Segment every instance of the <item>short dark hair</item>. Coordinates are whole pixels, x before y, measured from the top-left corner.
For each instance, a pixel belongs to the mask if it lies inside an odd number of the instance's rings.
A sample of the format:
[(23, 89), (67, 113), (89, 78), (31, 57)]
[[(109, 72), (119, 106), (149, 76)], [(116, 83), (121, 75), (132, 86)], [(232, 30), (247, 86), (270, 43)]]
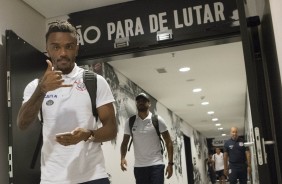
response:
[(48, 38), (51, 33), (58, 32), (65, 32), (73, 34), (73, 35), (76, 39), (77, 33), (77, 32), (75, 28), (72, 24), (65, 20), (59, 20), (49, 23), (49, 27), (47, 32), (45, 36), (46, 40), (47, 43)]

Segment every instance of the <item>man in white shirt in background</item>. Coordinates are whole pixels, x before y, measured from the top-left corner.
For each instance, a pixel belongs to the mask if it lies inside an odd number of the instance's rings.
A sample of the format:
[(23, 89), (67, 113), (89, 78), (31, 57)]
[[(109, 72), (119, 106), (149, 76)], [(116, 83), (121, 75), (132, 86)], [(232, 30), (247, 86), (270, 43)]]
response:
[(220, 182), (220, 184), (225, 184), (226, 182), (225, 183), (224, 167), (224, 158), (223, 154), (220, 149), (221, 148), (217, 148), (215, 149), (216, 153), (213, 155), (212, 159), (214, 160), (215, 168), (214, 166), (216, 175), (217, 176)]

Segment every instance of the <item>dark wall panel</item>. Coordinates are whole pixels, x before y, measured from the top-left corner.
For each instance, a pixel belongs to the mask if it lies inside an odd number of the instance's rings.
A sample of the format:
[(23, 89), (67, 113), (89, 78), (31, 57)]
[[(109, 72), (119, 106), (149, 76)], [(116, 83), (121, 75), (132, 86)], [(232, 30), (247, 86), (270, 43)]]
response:
[(8, 153), (8, 124), (6, 123), (8, 119), (7, 102), (7, 84), (6, 79), (7, 81), (6, 73), (7, 65), (6, 67), (5, 48), (5, 38), (2, 38), (3, 42), (3, 45), (0, 44), (0, 143), (1, 147), (0, 152), (0, 160), (1, 166), (0, 179), (0, 183), (2, 184), (8, 183), (8, 170), (9, 172), (8, 165), (8, 161), (7, 157)]
[[(272, 19), (269, 1), (267, 0), (259, 0), (257, 4), (265, 4), (262, 14), (261, 28), (260, 28), (263, 46), (264, 55), (266, 59), (267, 69), (269, 77), (269, 86), (270, 90), (272, 107), (273, 111), (273, 119), (275, 126), (275, 135), (270, 135), (269, 138), (276, 137), (276, 144), (277, 144), (280, 166), (282, 165), (282, 133), (281, 135), (282, 129), (282, 101), (281, 78), (281, 73), (280, 75), (278, 60), (275, 39), (274, 32), (272, 23)], [(282, 174), (280, 170), (280, 176), (277, 176), (281, 179)]]
[(16, 123), (17, 114), (22, 102), (23, 92), (26, 85), (33, 79), (41, 76), (47, 67), (46, 61), (46, 56), (42, 53), (37, 50), (32, 46), (17, 36), (14, 32), (10, 31), (6, 31), (7, 53), (7, 57), (8, 69), (10, 72), (10, 80), (11, 102), (11, 108), (9, 108), (9, 144), (12, 148), (13, 170), (13, 177), (10, 178), (10, 183), (19, 184), (34, 184), (39, 183), (40, 174), (39, 165), (39, 157), (36, 164), (34, 168), (30, 168), (33, 155), (34, 151), (37, 143), (40, 131), (40, 126), (41, 126), (39, 122), (34, 124), (28, 129), (24, 131), (19, 130)]

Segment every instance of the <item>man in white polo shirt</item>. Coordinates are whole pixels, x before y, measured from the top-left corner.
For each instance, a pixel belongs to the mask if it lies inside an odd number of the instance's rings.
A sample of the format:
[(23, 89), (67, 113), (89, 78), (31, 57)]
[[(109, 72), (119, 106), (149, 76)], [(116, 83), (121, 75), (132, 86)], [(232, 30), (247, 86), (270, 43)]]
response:
[(220, 148), (217, 147), (215, 150), (216, 153), (214, 154), (212, 158), (214, 160), (215, 168), (214, 166), (216, 175), (217, 176), (220, 182), (220, 184), (225, 184), (226, 182), (225, 183), (224, 167), (224, 158), (223, 154), (220, 149)]
[[(161, 144), (160, 140), (154, 127), (152, 120), (152, 114), (149, 110), (151, 104), (150, 99), (147, 94), (141, 93), (135, 97), (138, 114), (137, 112), (132, 129), (132, 134), (133, 140), (135, 161), (134, 168), (134, 175), (136, 180), (136, 184), (164, 184), (164, 173), (169, 178), (173, 175), (173, 147), (170, 135), (165, 124), (164, 120), (158, 114), (158, 129), (161, 135), (164, 140), (167, 150), (168, 156), (168, 161), (165, 173), (164, 172), (165, 166), (163, 159)], [(127, 162), (125, 158), (127, 152), (127, 148), (131, 134), (129, 123), (129, 118), (125, 124), (123, 140), (121, 146), (121, 167), (122, 171), (127, 171)]]
[[(46, 48), (51, 61), (47, 59), (48, 67), (41, 79), (35, 79), (26, 86), (24, 93), (24, 98), (22, 106), (19, 111), (17, 123), (20, 129), (24, 129), (28, 128), (30, 124), (37, 122), (40, 109), (42, 108), (43, 120), (43, 143), (41, 151), (41, 184), (110, 184), (105, 167), (104, 158), (101, 146), (101, 142), (107, 141), (115, 138), (117, 133), (114, 108), (113, 103), (114, 99), (109, 86), (105, 79), (101, 76), (97, 74), (97, 87), (96, 104), (98, 115), (98, 120), (93, 116), (91, 100), (89, 95), (92, 91), (87, 92), (83, 79), (83, 69), (77, 66), (75, 62), (78, 51), (77, 35), (76, 30), (71, 24), (66, 21), (58, 21), (51, 24), (46, 35)], [(102, 127), (98, 128), (98, 123), (102, 123)]]

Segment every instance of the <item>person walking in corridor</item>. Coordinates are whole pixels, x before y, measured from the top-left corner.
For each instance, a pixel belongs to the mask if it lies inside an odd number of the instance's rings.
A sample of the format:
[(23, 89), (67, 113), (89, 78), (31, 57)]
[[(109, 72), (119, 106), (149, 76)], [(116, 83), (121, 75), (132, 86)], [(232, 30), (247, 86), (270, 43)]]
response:
[(229, 180), (230, 184), (237, 184), (237, 179), (239, 179), (240, 184), (247, 184), (247, 180), (248, 174), (251, 175), (251, 164), (250, 153), (248, 147), (245, 147), (244, 144), (243, 139), (238, 136), (238, 128), (233, 126), (230, 130), (231, 138), (225, 142), (224, 147), (224, 175), (229, 176)]
[[(136, 184), (164, 184), (164, 169), (165, 167), (163, 159), (161, 143), (160, 139), (154, 127), (152, 120), (152, 114), (149, 110), (151, 104), (150, 99), (147, 94), (141, 93), (135, 97), (138, 114), (135, 116), (135, 120), (131, 132), (129, 124), (130, 118), (126, 121), (124, 131), (124, 135), (120, 150), (121, 154), (121, 162), (120, 164), (122, 172), (127, 170), (127, 160), (125, 159), (130, 136), (132, 136), (133, 141), (135, 161), (134, 168), (134, 175), (136, 180)], [(173, 147), (171, 138), (164, 121), (158, 114), (157, 118), (159, 131), (163, 139), (164, 139), (167, 150), (168, 158), (168, 163), (165, 173), (168, 179), (173, 175)]]
[(220, 184), (225, 184), (226, 182), (225, 183), (224, 167), (224, 156), (220, 149), (220, 148), (217, 147), (215, 150), (216, 153), (215, 154), (214, 153), (212, 158), (214, 162), (214, 166), (216, 175), (218, 178), (220, 182)]

